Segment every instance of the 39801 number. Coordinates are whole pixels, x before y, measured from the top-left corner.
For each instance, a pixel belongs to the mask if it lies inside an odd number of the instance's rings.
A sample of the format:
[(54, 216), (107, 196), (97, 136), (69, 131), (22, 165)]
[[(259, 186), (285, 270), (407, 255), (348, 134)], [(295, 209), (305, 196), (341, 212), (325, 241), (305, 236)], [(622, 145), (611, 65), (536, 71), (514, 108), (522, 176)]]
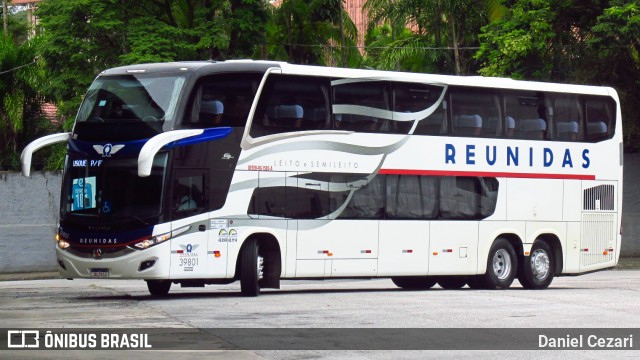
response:
[(195, 258), (180, 258), (179, 261), (179, 266), (183, 267), (185, 266), (190, 267), (197, 266), (198, 264), (198, 258), (194, 257)]

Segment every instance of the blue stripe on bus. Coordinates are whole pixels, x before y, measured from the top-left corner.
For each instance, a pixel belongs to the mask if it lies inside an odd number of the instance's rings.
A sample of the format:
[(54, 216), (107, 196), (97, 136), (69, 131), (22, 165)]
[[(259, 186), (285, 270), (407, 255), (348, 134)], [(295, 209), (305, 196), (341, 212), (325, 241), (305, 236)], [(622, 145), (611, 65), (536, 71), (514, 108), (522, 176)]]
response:
[[(120, 145), (124, 145), (123, 147), (113, 152), (109, 157), (119, 158), (122, 157), (130, 157), (137, 156), (144, 145), (150, 139), (145, 139), (126, 142), (91, 142), (74, 139), (69, 139), (69, 150), (80, 155), (84, 155), (89, 158), (93, 158), (97, 156), (102, 157), (102, 152), (95, 149), (94, 146), (98, 146), (103, 147), (108, 144), (115, 146)], [(181, 146), (186, 146), (221, 139), (226, 137), (232, 132), (232, 128), (228, 127), (222, 127), (220, 128), (212, 128), (204, 129), (202, 134), (179, 140), (166, 145), (162, 149), (170, 149)]]

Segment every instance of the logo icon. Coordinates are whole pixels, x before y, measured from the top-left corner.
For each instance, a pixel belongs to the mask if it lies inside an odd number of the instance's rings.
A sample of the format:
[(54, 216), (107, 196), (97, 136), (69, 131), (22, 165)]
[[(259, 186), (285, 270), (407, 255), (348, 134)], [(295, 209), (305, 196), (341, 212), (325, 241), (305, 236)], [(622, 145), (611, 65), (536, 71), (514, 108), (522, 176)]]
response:
[(179, 245), (185, 252), (190, 253), (196, 250), (199, 246), (198, 244), (192, 245), (193, 244), (188, 244), (186, 245)]
[(223, 160), (229, 160), (235, 158), (229, 153), (225, 153), (222, 157)]
[(39, 335), (40, 335), (38, 330), (9, 330), (7, 333), (8, 339), (7, 348), (39, 348)]
[(102, 249), (94, 249), (93, 252), (93, 258), (96, 259), (101, 259), (103, 254), (103, 253)]
[(108, 143), (103, 146), (101, 145), (93, 145), (93, 147), (98, 153), (102, 155), (102, 157), (111, 157), (112, 154), (115, 154), (125, 146), (126, 145), (119, 144), (121, 145), (113, 145), (109, 143)]

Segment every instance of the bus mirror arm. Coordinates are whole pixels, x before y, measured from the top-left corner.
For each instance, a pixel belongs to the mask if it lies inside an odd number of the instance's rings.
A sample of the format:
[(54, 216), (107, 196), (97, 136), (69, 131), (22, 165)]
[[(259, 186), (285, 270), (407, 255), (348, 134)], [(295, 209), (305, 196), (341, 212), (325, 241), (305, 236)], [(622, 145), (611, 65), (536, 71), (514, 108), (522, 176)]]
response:
[(37, 139), (28, 144), (24, 149), (21, 154), (20, 160), (21, 158), (22, 173), (25, 177), (29, 177), (31, 168), (32, 156), (34, 152), (46, 146), (57, 143), (61, 142), (65, 142), (69, 140), (71, 136), (71, 131), (66, 133), (58, 133), (50, 135), (45, 136)]
[(162, 147), (175, 141), (194, 136), (200, 135), (205, 131), (202, 129), (189, 129), (187, 130), (175, 130), (159, 134), (153, 137), (146, 142), (140, 151), (138, 158), (138, 176), (143, 177), (148, 177), (151, 173), (154, 158), (157, 153)]

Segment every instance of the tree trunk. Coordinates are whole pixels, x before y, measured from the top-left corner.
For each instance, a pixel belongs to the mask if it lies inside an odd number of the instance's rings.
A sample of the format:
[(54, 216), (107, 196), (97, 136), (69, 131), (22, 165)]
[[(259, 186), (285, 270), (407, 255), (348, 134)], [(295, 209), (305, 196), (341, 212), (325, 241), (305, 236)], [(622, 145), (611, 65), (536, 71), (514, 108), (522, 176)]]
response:
[(461, 69), (460, 56), (459, 52), (457, 35), (455, 27), (455, 21), (453, 16), (450, 16), (451, 29), (452, 33), (452, 39), (454, 51), (454, 57), (455, 69), (456, 75), (460, 75), (462, 71)]
[(342, 67), (346, 68), (347, 66), (347, 51), (346, 49), (344, 28), (343, 19), (343, 0), (339, 0), (339, 28), (341, 40), (341, 49), (342, 63)]
[(8, 28), (8, 6), (7, 2), (10, 0), (3, 0), (3, 33), (5, 37), (8, 37), (9, 33)]

